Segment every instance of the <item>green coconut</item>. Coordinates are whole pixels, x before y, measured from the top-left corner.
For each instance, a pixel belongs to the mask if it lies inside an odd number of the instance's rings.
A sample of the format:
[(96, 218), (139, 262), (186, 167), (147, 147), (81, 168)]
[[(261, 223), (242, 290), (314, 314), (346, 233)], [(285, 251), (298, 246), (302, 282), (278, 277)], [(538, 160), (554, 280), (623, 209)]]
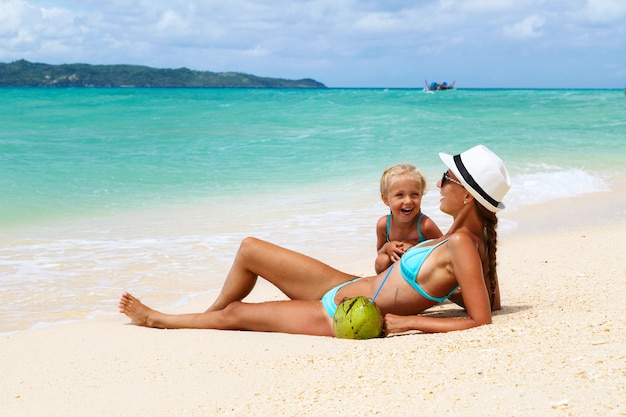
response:
[(336, 338), (353, 339), (366, 339), (380, 337), (383, 333), (383, 315), (377, 306), (368, 298), (363, 296), (344, 299), (339, 305), (335, 313), (333, 320), (333, 326)]

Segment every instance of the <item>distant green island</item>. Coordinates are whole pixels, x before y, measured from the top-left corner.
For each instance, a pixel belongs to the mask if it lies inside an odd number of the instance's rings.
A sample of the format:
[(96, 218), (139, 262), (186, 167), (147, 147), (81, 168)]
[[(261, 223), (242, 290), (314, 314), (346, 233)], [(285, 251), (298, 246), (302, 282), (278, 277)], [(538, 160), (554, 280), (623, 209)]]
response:
[(25, 60), (20, 60), (9, 63), (0, 63), (0, 87), (133, 87), (148, 88), (152, 87), (169, 88), (298, 88), (319, 89), (328, 88), (323, 84), (312, 79), (290, 80), (286, 79), (262, 77), (243, 73), (231, 72), (222, 72), (196, 71), (185, 68), (169, 69), (163, 69), (134, 65), (104, 65), (72, 64), (52, 65), (40, 63), (32, 63)]

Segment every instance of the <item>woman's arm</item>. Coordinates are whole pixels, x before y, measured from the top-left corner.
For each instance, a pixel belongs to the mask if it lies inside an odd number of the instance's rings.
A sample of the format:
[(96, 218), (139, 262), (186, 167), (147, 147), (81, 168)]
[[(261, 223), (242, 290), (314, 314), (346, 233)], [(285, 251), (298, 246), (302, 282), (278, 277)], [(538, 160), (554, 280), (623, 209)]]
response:
[[(499, 285), (497, 281), (496, 283), (495, 296), (492, 304), (491, 305), (491, 312), (496, 311), (501, 309), (501, 305), (500, 296)], [(463, 300), (462, 290), (460, 288), (448, 299), (452, 302), (465, 309), (465, 306)]]
[(479, 323), (469, 317), (453, 318), (441, 318), (422, 316), (418, 315), (414, 316), (400, 316), (392, 314), (386, 314), (384, 320), (385, 331), (387, 335), (397, 333), (401, 333), (413, 330), (418, 330), (424, 333), (440, 333), (452, 331), (469, 329), (483, 324), (487, 324), (491, 323)]

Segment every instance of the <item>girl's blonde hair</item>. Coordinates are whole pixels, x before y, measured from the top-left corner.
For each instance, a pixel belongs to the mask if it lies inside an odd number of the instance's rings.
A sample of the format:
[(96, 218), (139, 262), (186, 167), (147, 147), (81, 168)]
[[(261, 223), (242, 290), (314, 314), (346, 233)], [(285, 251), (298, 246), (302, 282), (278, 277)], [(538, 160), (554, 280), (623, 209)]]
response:
[(380, 193), (386, 196), (391, 187), (393, 180), (401, 176), (408, 176), (421, 183), (421, 192), (423, 195), (426, 190), (426, 181), (422, 171), (410, 164), (404, 163), (406, 164), (400, 164), (394, 165), (386, 169), (381, 176), (380, 185)]

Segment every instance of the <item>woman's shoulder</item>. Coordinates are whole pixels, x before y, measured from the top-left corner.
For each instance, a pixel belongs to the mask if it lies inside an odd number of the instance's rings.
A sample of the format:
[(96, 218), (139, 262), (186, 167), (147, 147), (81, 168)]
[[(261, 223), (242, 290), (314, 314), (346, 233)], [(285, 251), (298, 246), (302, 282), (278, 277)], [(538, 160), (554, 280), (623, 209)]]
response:
[(449, 252), (453, 255), (457, 255), (462, 258), (468, 256), (472, 253), (477, 254), (479, 258), (483, 258), (484, 247), (484, 243), (480, 241), (480, 239), (469, 231), (459, 230), (447, 236)]
[(465, 230), (458, 230), (444, 237), (448, 240), (450, 246), (457, 247), (455, 246), (462, 247), (468, 245), (470, 245), (476, 249), (478, 242), (478, 240), (475, 235)]

